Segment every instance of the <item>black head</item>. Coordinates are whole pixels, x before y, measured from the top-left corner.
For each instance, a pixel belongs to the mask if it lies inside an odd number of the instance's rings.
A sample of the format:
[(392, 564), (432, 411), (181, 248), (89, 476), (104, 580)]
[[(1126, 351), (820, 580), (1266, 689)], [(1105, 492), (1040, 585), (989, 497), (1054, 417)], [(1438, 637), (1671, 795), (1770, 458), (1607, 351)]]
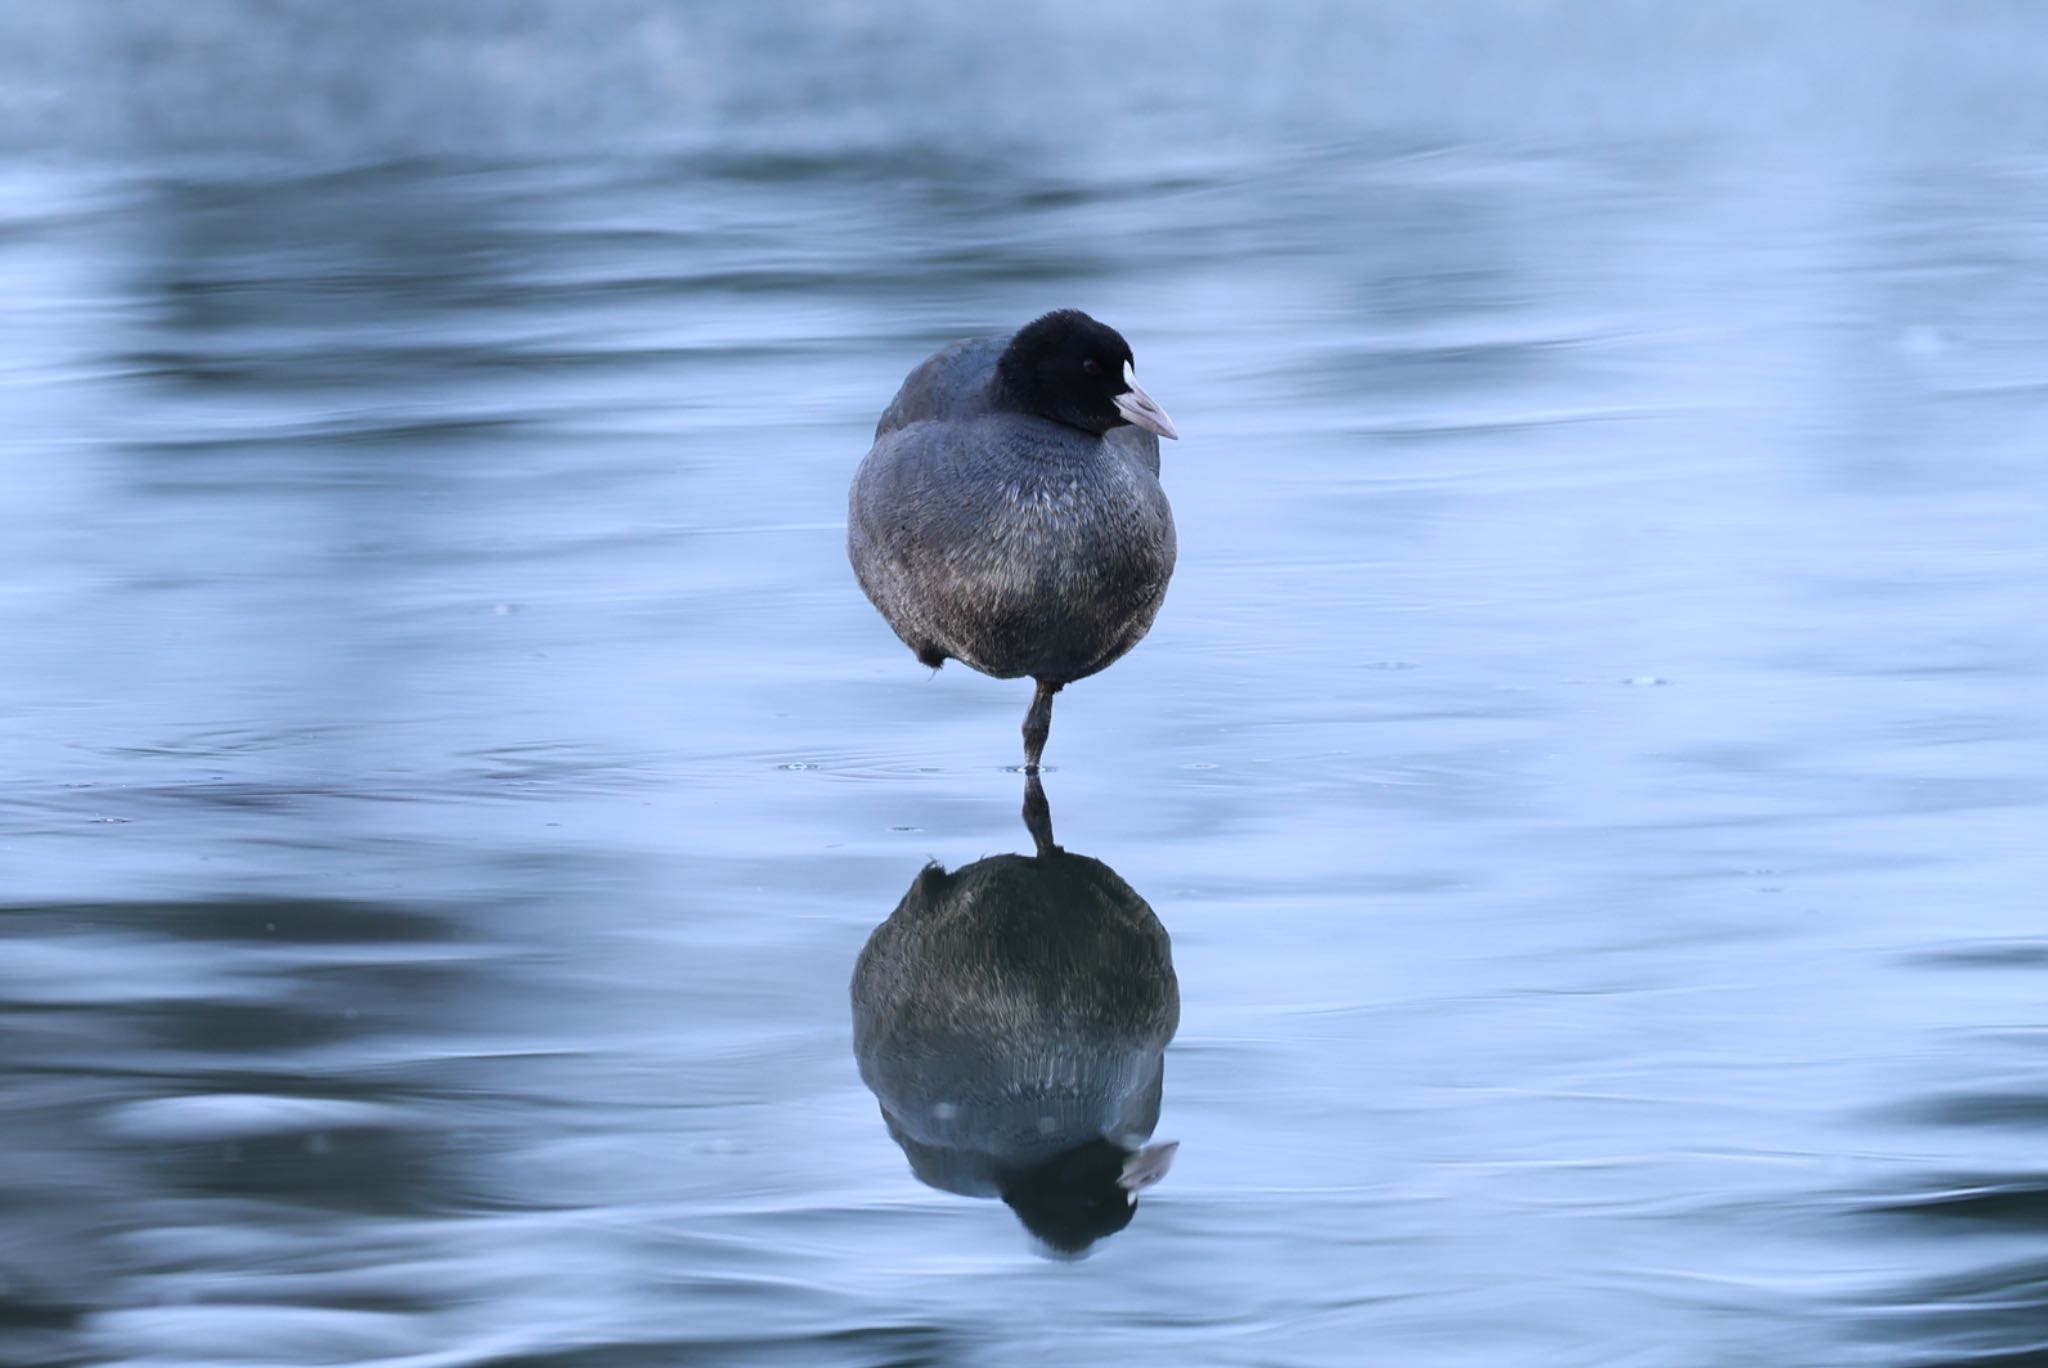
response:
[(1096, 1139), (1062, 1153), (1002, 1184), (1001, 1196), (1030, 1231), (1054, 1251), (1072, 1257), (1083, 1253), (1097, 1240), (1121, 1230), (1129, 1224), (1135, 1211), (1135, 1196), (1119, 1182), (1131, 1153), (1107, 1139)]
[(997, 362), (998, 391), (1005, 405), (1099, 436), (1117, 425), (1135, 424), (1168, 438), (1177, 435), (1165, 414), (1135, 383), (1131, 348), (1119, 333), (1078, 310), (1062, 309), (1043, 315), (1017, 332)]

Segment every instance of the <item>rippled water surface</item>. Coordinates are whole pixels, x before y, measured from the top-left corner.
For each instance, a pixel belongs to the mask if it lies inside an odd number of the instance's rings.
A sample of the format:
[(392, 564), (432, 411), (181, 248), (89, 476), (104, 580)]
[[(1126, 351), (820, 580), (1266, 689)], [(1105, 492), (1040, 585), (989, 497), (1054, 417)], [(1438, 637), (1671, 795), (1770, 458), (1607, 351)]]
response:
[[(658, 1364), (2020, 1364), (2048, 1362), (2048, 474), (2048, 141), (2025, 97), (2048, 20), (2026, 7), (1731, 6), (1677, 28), (1661, 6), (1130, 10), (1078, 43), (1087, 10), (820, 9), (803, 23), (632, 3), (359, 9), (205, 2), (0, 11), (13, 109), (0, 186), (0, 1363), (648, 1368)], [(918, 667), (861, 598), (843, 560), (844, 487), (901, 375), (935, 345), (1065, 304), (1115, 323), (1184, 436), (1164, 452), (1182, 557), (1164, 613), (1137, 652), (1060, 696), (1044, 780), (1055, 841), (1035, 847), (1015, 766), (1028, 685)], [(1179, 1141), (1169, 1174), (1077, 1261), (996, 1202), (974, 1079), (1098, 1084), (1129, 1143)], [(1070, 990), (1071, 1031), (965, 1025), (915, 1068), (855, 1059), (855, 961), (897, 905), (972, 907), (1004, 994)], [(1073, 989), (1077, 908), (1100, 909), (1096, 985)], [(958, 964), (904, 951), (910, 997), (947, 993)]]

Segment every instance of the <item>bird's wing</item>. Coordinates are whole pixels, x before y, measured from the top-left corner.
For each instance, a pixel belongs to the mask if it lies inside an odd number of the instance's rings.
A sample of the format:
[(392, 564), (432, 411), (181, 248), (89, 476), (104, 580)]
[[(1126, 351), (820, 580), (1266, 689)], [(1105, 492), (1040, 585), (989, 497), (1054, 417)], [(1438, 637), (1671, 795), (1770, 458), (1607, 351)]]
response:
[(977, 411), (996, 362), (1010, 338), (1002, 337), (968, 339), (945, 346), (928, 358), (910, 373), (877, 424), (876, 438), (917, 422), (962, 417)]
[(1159, 439), (1151, 433), (1137, 427), (1125, 425), (1113, 428), (1104, 434), (1103, 441), (1122, 452), (1156, 477), (1161, 473)]

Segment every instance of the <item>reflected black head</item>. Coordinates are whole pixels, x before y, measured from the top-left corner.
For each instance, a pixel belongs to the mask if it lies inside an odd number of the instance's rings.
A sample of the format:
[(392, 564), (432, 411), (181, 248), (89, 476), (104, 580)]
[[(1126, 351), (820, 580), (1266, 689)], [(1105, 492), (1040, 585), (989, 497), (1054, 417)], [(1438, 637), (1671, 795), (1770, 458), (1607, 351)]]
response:
[(1136, 1208), (1119, 1180), (1130, 1152), (1105, 1139), (1097, 1139), (1062, 1153), (1002, 1185), (1002, 1197), (1030, 1232), (1062, 1254), (1079, 1255), (1095, 1242), (1128, 1226)]
[(1001, 397), (1010, 407), (1098, 435), (1128, 422), (1117, 410), (1115, 398), (1131, 388), (1125, 377), (1133, 358), (1127, 342), (1113, 329), (1076, 310), (1056, 310), (1035, 320), (1017, 332), (997, 363)]

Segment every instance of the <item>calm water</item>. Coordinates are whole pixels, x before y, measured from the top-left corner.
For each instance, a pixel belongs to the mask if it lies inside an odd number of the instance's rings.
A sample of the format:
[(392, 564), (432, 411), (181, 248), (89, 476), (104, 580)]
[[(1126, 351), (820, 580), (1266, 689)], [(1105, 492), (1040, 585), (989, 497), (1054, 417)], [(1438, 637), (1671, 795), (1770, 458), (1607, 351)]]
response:
[[(0, 1363), (645, 1368), (668, 1364), (1800, 1365), (2048, 1363), (2048, 474), (2048, 140), (2033, 75), (2048, 19), (2027, 7), (1729, 6), (1684, 23), (1647, 4), (1255, 10), (1140, 6), (1096, 29), (1077, 5), (985, 18), (955, 7), (821, 8), (802, 23), (643, 4), (359, 7), (91, 4), (0, 8), (0, 414)], [(863, 944), (924, 873), (1032, 848), (1015, 764), (1028, 686), (918, 668), (863, 601), (842, 560), (844, 486), (900, 376), (935, 344), (1079, 305), (1121, 327), (1185, 438), (1165, 451), (1182, 567), (1145, 645), (1060, 698), (1045, 781), (1059, 842), (1125, 886), (1167, 933), (1180, 1010), (1156, 1103), (1173, 1170), (1086, 1260), (1049, 1259), (1007, 1208), (920, 1183), (856, 1068), (848, 985)]]

